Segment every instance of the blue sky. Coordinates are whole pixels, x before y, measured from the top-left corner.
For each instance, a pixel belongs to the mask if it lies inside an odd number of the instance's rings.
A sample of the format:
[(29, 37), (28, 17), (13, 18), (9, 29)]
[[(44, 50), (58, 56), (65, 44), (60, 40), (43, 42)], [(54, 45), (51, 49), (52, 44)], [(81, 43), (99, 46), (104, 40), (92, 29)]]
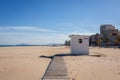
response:
[(69, 39), (68, 36), (69, 34), (73, 33), (77, 33), (87, 35), (93, 34), (99, 32), (99, 28), (101, 24), (112, 24), (117, 27), (116, 28), (120, 29), (120, 0), (0, 0), (0, 44), (4, 45), (7, 44), (17, 44), (21, 43), (36, 44), (58, 43), (64, 43), (65, 40)]

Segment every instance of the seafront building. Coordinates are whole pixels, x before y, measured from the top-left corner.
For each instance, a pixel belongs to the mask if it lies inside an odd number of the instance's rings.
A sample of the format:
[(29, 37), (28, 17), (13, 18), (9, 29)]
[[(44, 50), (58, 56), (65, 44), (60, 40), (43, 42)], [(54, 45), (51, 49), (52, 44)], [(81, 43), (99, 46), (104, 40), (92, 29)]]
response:
[(98, 34), (92, 35), (90, 37), (90, 45), (96, 46), (100, 45), (98, 46), (114, 46), (115, 44), (115, 46), (120, 44), (120, 31), (119, 30), (115, 28), (116, 27), (110, 24), (104, 24), (106, 25), (101, 25), (100, 28), (100, 34), (96, 33)]
[(94, 34), (96, 35), (91, 35), (89, 39), (89, 42), (91, 46), (97, 46), (98, 42), (98, 41), (100, 38), (101, 37), (99, 33)]
[(115, 28), (116, 27), (110, 24), (104, 24), (106, 25), (101, 25), (100, 28), (100, 33), (103, 34), (104, 34), (105, 31), (110, 30), (114, 30)]
[[(112, 46), (119, 46), (120, 48), (120, 30), (116, 29), (115, 26), (114, 26), (110, 24), (103, 24), (105, 25), (101, 25), (100, 28), (100, 33), (96, 33), (96, 34), (90, 36), (89, 39), (89, 45), (92, 46), (103, 46), (107, 47)], [(71, 45), (69, 40), (64, 42), (66, 43), (63, 45), (67, 46), (70, 46)]]

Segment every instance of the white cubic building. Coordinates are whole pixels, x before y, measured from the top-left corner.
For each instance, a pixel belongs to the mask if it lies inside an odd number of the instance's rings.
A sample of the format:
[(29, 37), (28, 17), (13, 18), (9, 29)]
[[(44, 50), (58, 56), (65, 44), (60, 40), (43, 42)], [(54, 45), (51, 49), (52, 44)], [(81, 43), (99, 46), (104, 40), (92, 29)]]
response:
[(88, 55), (89, 53), (89, 36), (79, 35), (75, 35), (73, 34), (69, 36), (71, 38), (70, 42), (71, 48), (71, 54), (84, 54)]

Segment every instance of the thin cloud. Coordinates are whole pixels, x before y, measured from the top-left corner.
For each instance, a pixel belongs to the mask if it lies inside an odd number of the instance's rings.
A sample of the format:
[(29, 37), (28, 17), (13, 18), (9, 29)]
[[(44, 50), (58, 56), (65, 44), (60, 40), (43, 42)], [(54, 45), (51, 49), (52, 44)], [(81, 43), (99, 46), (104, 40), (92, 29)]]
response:
[(29, 31), (33, 32), (31, 31), (36, 32), (57, 32), (52, 30), (47, 29), (43, 29), (39, 27), (35, 27), (27, 26), (0, 26), (0, 31)]
[(87, 35), (89, 36), (95, 34), (97, 33), (88, 32), (80, 33), (76, 33), (74, 32), (70, 34), (72, 34), (83, 35)]
[(75, 22), (71, 23), (67, 22), (69, 23), (65, 22), (67, 23), (58, 23), (57, 26), (66, 27), (94, 27), (92, 28), (100, 27), (100, 24), (94, 24), (88, 23), (90, 24), (83, 22)]

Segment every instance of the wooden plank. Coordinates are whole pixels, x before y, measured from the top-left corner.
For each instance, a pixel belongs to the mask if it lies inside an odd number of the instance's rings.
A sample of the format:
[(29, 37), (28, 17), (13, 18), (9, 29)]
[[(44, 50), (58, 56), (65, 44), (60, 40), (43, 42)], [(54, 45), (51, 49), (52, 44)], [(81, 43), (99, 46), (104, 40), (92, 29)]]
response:
[(41, 80), (70, 80), (70, 78), (68, 76), (67, 68), (63, 58), (61, 57), (56, 57), (58, 56), (54, 57), (52, 61), (51, 61), (45, 74), (44, 75), (43, 79)]

